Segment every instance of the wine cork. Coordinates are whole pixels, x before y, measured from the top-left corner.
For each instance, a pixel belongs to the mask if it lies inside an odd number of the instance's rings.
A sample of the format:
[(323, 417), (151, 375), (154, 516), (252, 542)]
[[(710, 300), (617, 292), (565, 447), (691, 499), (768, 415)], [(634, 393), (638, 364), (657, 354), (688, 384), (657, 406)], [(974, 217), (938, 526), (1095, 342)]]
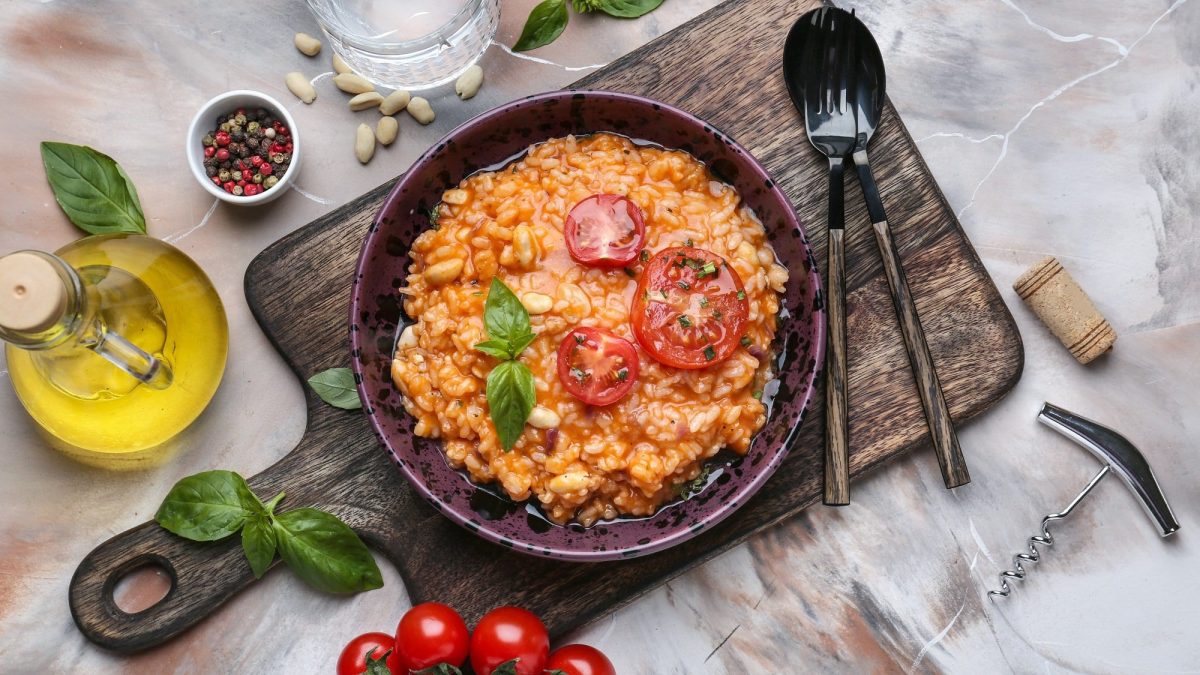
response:
[(1021, 275), (1013, 284), (1013, 288), (1029, 307), (1081, 364), (1086, 364), (1111, 349), (1117, 337), (1114, 329), (1098, 311), (1091, 300), (1055, 257), (1046, 257)]

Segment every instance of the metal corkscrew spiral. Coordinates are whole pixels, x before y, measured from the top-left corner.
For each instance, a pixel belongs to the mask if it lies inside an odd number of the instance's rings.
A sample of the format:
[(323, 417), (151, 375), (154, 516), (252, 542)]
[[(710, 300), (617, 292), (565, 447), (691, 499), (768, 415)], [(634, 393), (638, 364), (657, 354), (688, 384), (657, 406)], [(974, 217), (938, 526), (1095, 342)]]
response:
[[(1025, 580), (1028, 572), (1025, 565), (1039, 562), (1045, 551), (1055, 543), (1049, 528), (1050, 523), (1067, 518), (1085, 497), (1111, 472), (1115, 472), (1139, 498), (1140, 502), (1163, 536), (1171, 535), (1180, 528), (1149, 465), (1140, 451), (1121, 435), (1104, 426), (1047, 403), (1038, 415), (1039, 421), (1087, 448), (1105, 464), (1063, 511), (1045, 516), (1041, 523), (1041, 534), (1028, 538), (1028, 551), (1013, 555), (1013, 569), (999, 572), (1000, 588), (988, 592), (988, 597), (1008, 597), (1013, 588), (1008, 579)], [(1038, 545), (1045, 547), (1041, 552)]]

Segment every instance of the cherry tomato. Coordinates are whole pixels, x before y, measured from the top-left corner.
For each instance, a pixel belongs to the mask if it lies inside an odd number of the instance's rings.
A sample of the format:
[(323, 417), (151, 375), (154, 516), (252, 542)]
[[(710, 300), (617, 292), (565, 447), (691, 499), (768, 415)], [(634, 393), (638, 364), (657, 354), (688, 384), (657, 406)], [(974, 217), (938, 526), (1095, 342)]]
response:
[(639, 374), (638, 356), (632, 343), (606, 330), (592, 327), (578, 327), (566, 335), (558, 348), (557, 357), (558, 376), (565, 389), (575, 397), (591, 405), (602, 406), (612, 404), (624, 397), (632, 388)]
[(570, 257), (584, 265), (608, 267), (624, 267), (633, 262), (641, 251), (645, 237), (644, 218), (640, 208), (626, 197), (612, 194), (598, 194), (587, 197), (574, 206), (566, 218), (564, 229), (564, 236)]
[(337, 664), (337, 675), (360, 675), (366, 672), (368, 654), (373, 659), (383, 658), (384, 653), (390, 652), (386, 659), (386, 666), (394, 673), (402, 673), (395, 649), (396, 642), (394, 636), (380, 632), (373, 632), (357, 636), (346, 645), (339, 657)]
[(609, 659), (599, 650), (591, 646), (580, 644), (571, 644), (559, 648), (551, 654), (546, 665), (546, 670), (551, 672), (560, 671), (566, 675), (615, 675), (615, 668)]
[(477, 675), (490, 675), (496, 667), (518, 658), (515, 670), (518, 675), (542, 675), (549, 651), (549, 639), (546, 629), (535, 614), (520, 608), (507, 606), (495, 609), (483, 616), (476, 626), (471, 638), (470, 653), (472, 667)]
[(421, 670), (443, 663), (459, 667), (466, 661), (469, 644), (469, 631), (461, 616), (453, 609), (443, 604), (430, 602), (417, 605), (404, 614), (398, 626), (395, 638), (396, 651), (399, 662), (404, 669), (395, 672), (407, 674), (411, 670)]
[(676, 247), (660, 251), (645, 265), (631, 309), (633, 331), (639, 343), (652, 358), (667, 365), (683, 369), (699, 369), (722, 362), (737, 349), (747, 323), (749, 310), (743, 285), (736, 271), (719, 256), (707, 250), (688, 247)]

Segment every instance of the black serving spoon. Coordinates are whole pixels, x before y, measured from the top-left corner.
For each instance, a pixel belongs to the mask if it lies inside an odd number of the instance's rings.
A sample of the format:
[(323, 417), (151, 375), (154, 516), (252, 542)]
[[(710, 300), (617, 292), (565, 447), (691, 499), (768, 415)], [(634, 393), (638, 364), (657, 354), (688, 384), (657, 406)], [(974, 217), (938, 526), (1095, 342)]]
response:
[(953, 489), (971, 481), (925, 336), (868, 159), (867, 147), (881, 119), (885, 98), (885, 68), (879, 48), (869, 29), (851, 14), (847, 27), (851, 34), (851, 44), (856, 58), (856, 74), (850, 102), (856, 118), (857, 134), (853, 157), (900, 326), (945, 485)]
[(792, 27), (784, 46), (784, 77), (794, 105), (804, 115), (807, 134), (812, 145), (828, 158), (830, 179), (828, 217), (827, 275), (828, 349), (826, 356), (826, 430), (824, 504), (844, 505), (849, 503), (848, 431), (844, 248), (844, 168), (857, 140), (856, 119), (848, 100), (854, 90), (855, 61), (848, 48), (850, 14), (832, 7), (823, 7), (803, 15)]

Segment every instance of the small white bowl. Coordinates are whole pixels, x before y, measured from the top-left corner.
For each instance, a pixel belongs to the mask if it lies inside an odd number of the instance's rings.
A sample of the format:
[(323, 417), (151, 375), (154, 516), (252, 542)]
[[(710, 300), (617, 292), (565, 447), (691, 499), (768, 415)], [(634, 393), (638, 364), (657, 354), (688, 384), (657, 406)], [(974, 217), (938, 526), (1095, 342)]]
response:
[[(191, 122), (186, 138), (186, 153), (188, 164), (194, 177), (205, 190), (217, 198), (228, 203), (243, 206), (259, 205), (275, 200), (291, 187), (299, 170), (302, 148), (299, 130), (288, 110), (272, 97), (260, 92), (249, 90), (234, 90), (214, 97), (202, 106)], [(275, 186), (256, 195), (250, 196), (236, 196), (215, 185), (205, 172), (202, 139), (216, 127), (216, 121), (220, 116), (228, 114), (239, 108), (265, 108), (283, 120), (290, 131), (293, 150), (290, 164)]]

